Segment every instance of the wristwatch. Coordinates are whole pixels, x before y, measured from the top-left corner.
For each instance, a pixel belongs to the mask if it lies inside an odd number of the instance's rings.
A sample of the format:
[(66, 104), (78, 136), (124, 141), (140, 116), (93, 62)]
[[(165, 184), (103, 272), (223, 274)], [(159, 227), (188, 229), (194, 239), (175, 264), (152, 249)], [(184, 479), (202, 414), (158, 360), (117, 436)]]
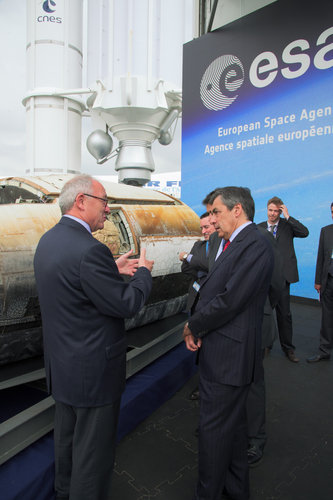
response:
[(187, 258), (188, 257), (188, 253), (185, 253), (183, 256), (182, 260), (185, 261)]

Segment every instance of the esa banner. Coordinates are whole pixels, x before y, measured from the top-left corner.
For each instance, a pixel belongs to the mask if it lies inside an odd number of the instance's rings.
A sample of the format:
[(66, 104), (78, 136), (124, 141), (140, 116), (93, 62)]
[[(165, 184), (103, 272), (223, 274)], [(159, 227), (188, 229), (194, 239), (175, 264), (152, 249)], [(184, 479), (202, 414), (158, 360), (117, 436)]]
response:
[(298, 296), (318, 298), (314, 288), (314, 273), (320, 228), (331, 223), (330, 208), (333, 197), (333, 3), (329, 0), (279, 0), (274, 3), (215, 31), (184, 45), (183, 70), (182, 169), (182, 200), (189, 205), (199, 214), (205, 210), (200, 201), (214, 188), (227, 185), (246, 186), (250, 188), (256, 204), (255, 222), (266, 221), (266, 202), (274, 195), (281, 197), (292, 216), (298, 219), (309, 228), (310, 234), (307, 239), (294, 239), (301, 281), (293, 286), (291, 292)]

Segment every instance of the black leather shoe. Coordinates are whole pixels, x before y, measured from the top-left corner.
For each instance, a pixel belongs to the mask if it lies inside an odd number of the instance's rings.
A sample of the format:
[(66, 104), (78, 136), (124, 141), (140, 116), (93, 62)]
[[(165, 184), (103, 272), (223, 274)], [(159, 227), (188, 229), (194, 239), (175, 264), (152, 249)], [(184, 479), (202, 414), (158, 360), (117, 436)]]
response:
[(190, 400), (198, 400), (199, 398), (199, 390), (197, 387), (196, 389), (192, 391), (189, 397)]
[(287, 358), (292, 362), (297, 363), (299, 362), (299, 358), (296, 357), (294, 351), (292, 350), (288, 350), (286, 353)]
[(262, 449), (258, 448), (255, 446), (250, 446), (247, 451), (247, 455), (248, 463), (249, 467), (253, 467), (257, 466), (261, 462), (263, 457), (263, 453)]
[(325, 360), (329, 360), (330, 358), (330, 356), (329, 355), (319, 354), (317, 355), (315, 355), (308, 358), (307, 359), (306, 361), (309, 363), (314, 363)]

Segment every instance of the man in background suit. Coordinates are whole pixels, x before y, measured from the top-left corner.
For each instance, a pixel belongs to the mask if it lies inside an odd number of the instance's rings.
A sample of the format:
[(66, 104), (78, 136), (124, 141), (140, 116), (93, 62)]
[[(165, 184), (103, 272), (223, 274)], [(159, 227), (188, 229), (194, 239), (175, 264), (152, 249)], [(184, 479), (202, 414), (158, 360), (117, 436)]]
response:
[[(214, 264), (218, 254), (220, 246), (223, 245), (224, 241), (222, 236), (219, 236), (219, 233), (216, 231), (211, 234), (209, 241), (209, 246), (210, 250), (208, 256), (208, 265), (209, 271)], [(207, 195), (201, 203), (206, 207), (207, 213), (210, 213), (212, 209), (212, 205), (215, 198), (216, 191), (221, 188), (216, 188)], [(220, 232), (221, 235), (221, 229)]]
[[(194, 243), (190, 253), (182, 252), (179, 254), (179, 258), (182, 262), (181, 271), (192, 276), (188, 292), (188, 298), (186, 310), (189, 314), (193, 313), (200, 284), (208, 273), (208, 261), (211, 257), (212, 251), (215, 259), (216, 250), (212, 249), (211, 236), (215, 231), (215, 227), (210, 221), (210, 216), (208, 212), (206, 212), (200, 216), (200, 226), (204, 239)], [(197, 400), (199, 397), (199, 390), (197, 386), (191, 392), (189, 396), (189, 400)]]
[[(309, 232), (307, 228), (297, 220), (290, 216), (287, 208), (279, 197), (274, 197), (267, 201), (267, 211), (268, 221), (258, 224), (271, 232), (276, 239), (278, 249), (281, 254), (283, 261), (283, 273), (285, 282), (280, 299), (276, 306), (276, 312), (279, 335), (281, 347), (289, 360), (296, 363), (300, 360), (295, 355), (295, 347), (292, 342), (293, 333), (292, 324), (292, 318), (290, 308), (290, 283), (296, 283), (299, 279), (296, 257), (293, 240), (295, 237), (304, 238), (308, 236)], [(284, 219), (280, 218), (281, 214), (284, 214)]]
[[(35, 273), (42, 317), (46, 376), (49, 390), (55, 399), (55, 419), (54, 430), (55, 452), (55, 488), (58, 499), (81, 500), (106, 500), (110, 498), (110, 485), (114, 459), (117, 424), (121, 394), (125, 385), (126, 357), (126, 345), (124, 318), (132, 317), (142, 308), (150, 292), (152, 283), (151, 272), (153, 262), (146, 260), (144, 250), (138, 259), (131, 262), (128, 258), (130, 252), (115, 262), (109, 248), (95, 239), (91, 233), (103, 228), (109, 209), (104, 186), (89, 176), (80, 174), (65, 184), (59, 196), (59, 203), (63, 217), (53, 228), (43, 235), (37, 247), (34, 261)], [(126, 284), (120, 275), (120, 271), (134, 276)]]
[(195, 500), (220, 500), (224, 491), (231, 499), (247, 500), (249, 496), (247, 449), (246, 402), (250, 383), (261, 376), (262, 369), (261, 352), (261, 327), (264, 306), (273, 267), (273, 254), (270, 244), (259, 232), (256, 226), (252, 223), (254, 215), (254, 203), (248, 188), (227, 187), (216, 190), (216, 195), (213, 201), (211, 220), (220, 236), (226, 241), (223, 251), (219, 254), (212, 268), (200, 287), (199, 298), (195, 311), (184, 328), (184, 338), (187, 348), (194, 352), (200, 348), (199, 366), (200, 370), (199, 475), (195, 496)]
[[(320, 295), (320, 299), (322, 308), (322, 317), (320, 335), (320, 340), (319, 353), (306, 359), (310, 363), (317, 362), (330, 359), (333, 339), (333, 224), (329, 224), (321, 229), (317, 258), (315, 278), (315, 288)], [(331, 203), (331, 212), (333, 220), (333, 203)]]
[(189, 286), (187, 306), (186, 307), (186, 311), (190, 312), (195, 300), (197, 293), (196, 288), (207, 274), (208, 270), (209, 241), (210, 235), (215, 232), (215, 228), (213, 224), (211, 224), (208, 212), (206, 212), (200, 216), (200, 227), (204, 240), (202, 240), (195, 242), (190, 252), (182, 252), (179, 254), (179, 258), (182, 263), (181, 267), (181, 271), (185, 274), (191, 275), (192, 279)]

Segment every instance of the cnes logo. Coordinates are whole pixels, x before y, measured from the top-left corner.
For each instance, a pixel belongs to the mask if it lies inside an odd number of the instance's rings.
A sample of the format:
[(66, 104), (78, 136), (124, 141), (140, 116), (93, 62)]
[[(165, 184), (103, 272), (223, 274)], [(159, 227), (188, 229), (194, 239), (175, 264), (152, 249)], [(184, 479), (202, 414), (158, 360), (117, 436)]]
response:
[(42, 5), (43, 10), (49, 15), (41, 15), (37, 17), (37, 22), (42, 23), (48, 22), (53, 23), (62, 23), (62, 19), (61, 17), (52, 15), (56, 10), (56, 2), (53, 0), (45, 0)]
[[(306, 39), (299, 39), (290, 43), (283, 49), (280, 60), (273, 52), (267, 51), (261, 53), (255, 57), (250, 66), (248, 77), (250, 82), (254, 87), (263, 88), (273, 83), (278, 73), (287, 79), (294, 79), (303, 76), (311, 66), (311, 57), (306, 51), (311, 47)], [(224, 55), (215, 59), (208, 67), (202, 77), (200, 87), (200, 93), (201, 99), (206, 108), (216, 111), (220, 111), (231, 105), (239, 96), (238, 91), (242, 85), (245, 78), (243, 65), (235, 55)], [(329, 37), (333, 40), (333, 27), (329, 27), (320, 34), (316, 42), (317, 51), (312, 62), (315, 68), (321, 70), (330, 69), (333, 65), (332, 51), (330, 59), (329, 54), (333, 49), (333, 43), (326, 43)]]

